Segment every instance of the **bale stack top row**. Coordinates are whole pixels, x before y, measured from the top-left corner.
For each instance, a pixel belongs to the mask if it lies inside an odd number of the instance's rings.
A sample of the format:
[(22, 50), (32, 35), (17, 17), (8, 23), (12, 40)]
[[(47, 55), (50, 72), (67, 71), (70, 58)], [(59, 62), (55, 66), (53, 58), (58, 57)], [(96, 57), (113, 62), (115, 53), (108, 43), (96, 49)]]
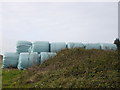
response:
[(34, 65), (37, 65), (42, 63), (46, 60), (55, 56), (57, 52), (63, 49), (68, 48), (68, 49), (73, 48), (77, 48), (94, 49), (111, 50), (117, 50), (117, 48), (115, 44), (109, 43), (88, 43), (84, 44), (80, 42), (68, 42), (67, 44), (64, 42), (54, 42), (50, 43), (47, 41), (37, 41), (32, 43), (28, 41), (18, 41), (16, 45), (16, 52), (6, 52), (3, 56), (3, 63), (2, 68), (7, 68), (14, 67), (20, 69), (26, 69)]
[(47, 41), (37, 41), (32, 43), (28, 41), (18, 41), (17, 44), (16, 48), (16, 52), (19, 54), (22, 52), (30, 52), (28, 53), (33, 52), (38, 52), (40, 54), (42, 52), (57, 52), (61, 50), (61, 49), (70, 48), (68, 49), (73, 48), (79, 48), (92, 49), (96, 49), (111, 50), (116, 50), (117, 48), (115, 44), (109, 43), (86, 43), (84, 44), (80, 42), (67, 42), (69, 43), (61, 42), (54, 42), (50, 43)]

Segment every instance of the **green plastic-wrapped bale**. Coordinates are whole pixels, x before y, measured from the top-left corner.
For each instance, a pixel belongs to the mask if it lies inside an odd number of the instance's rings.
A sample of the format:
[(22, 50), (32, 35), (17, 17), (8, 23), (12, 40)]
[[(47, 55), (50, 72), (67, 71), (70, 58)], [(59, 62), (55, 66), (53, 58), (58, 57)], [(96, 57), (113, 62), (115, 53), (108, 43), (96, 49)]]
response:
[(28, 52), (29, 49), (32, 45), (32, 43), (28, 41), (18, 41), (17, 44), (16, 48), (16, 52), (19, 54), (23, 52)]
[(18, 54), (14, 52), (6, 52), (5, 54), (4, 52), (3, 59), (3, 63), (2, 68), (12, 68), (12, 67), (16, 68), (18, 64), (19, 54)]
[(85, 45), (85, 49), (101, 49), (101, 44), (97, 43), (86, 43), (88, 44), (83, 44)]
[(31, 66), (40, 64), (39, 58), (39, 54), (36, 52), (31, 52), (29, 58), (29, 67), (31, 67)]
[(101, 43), (101, 49), (104, 50), (117, 50), (117, 46), (115, 44), (109, 43)]
[(73, 48), (84, 48), (85, 47), (84, 44), (77, 42), (68, 42), (67, 44), (67, 48), (70, 48), (68, 49)]
[(55, 56), (56, 54), (57, 53), (49, 52), (41, 52), (40, 56), (41, 58), (41, 63), (42, 63), (48, 59)]
[(53, 52), (57, 52), (61, 50), (66, 48), (66, 43), (64, 42), (52, 42), (50, 45), (50, 51)]
[(36, 65), (40, 64), (39, 60), (39, 56), (37, 52), (33, 52), (31, 53), (20, 53), (20, 55), (18, 65), (18, 69), (22, 70), (20, 69), (26, 69), (34, 65)]
[(20, 53), (18, 64), (18, 69), (23, 70), (21, 69), (25, 69), (29, 67), (29, 53)]
[(45, 52), (49, 52), (49, 48), (50, 50), (49, 46), (49, 42), (47, 41), (37, 41), (33, 43), (31, 52), (39, 52), (37, 53)]

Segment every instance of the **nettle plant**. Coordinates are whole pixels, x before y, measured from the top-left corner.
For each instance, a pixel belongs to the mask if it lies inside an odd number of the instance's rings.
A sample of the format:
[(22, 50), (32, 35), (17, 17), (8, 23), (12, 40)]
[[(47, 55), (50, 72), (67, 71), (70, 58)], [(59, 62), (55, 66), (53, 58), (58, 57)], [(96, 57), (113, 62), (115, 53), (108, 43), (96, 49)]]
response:
[(116, 44), (118, 51), (120, 51), (120, 42), (119, 38), (116, 38), (116, 41), (115, 39), (114, 44)]

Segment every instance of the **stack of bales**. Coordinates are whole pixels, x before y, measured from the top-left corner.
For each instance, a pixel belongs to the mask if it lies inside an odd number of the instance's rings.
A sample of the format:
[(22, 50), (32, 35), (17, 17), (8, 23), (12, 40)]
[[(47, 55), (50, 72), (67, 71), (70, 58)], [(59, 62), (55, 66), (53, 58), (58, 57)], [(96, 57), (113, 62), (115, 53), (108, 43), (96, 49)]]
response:
[(58, 51), (59, 51), (66, 48), (66, 43), (62, 42), (53, 42), (49, 44), (49, 48), (48, 50), (48, 45), (46, 45), (47, 49), (46, 51), (44, 50), (43, 52), (43, 49), (41, 53), (40, 51), (40, 56), (39, 54), (41, 62), (42, 63), (48, 59), (54, 57)]
[(2, 67), (4, 68), (8, 68), (12, 67), (20, 69), (26, 69), (32, 66), (37, 65), (42, 63), (48, 59), (53, 57), (58, 54), (55, 54), (61, 50), (68, 48), (68, 49), (73, 48), (77, 48), (94, 49), (111, 50), (117, 50), (117, 46), (115, 44), (103, 43), (99, 44), (101, 43), (89, 43), (85, 44), (78, 42), (69, 42), (68, 41), (67, 46), (65, 42), (54, 42), (50, 43), (47, 41), (37, 41), (32, 43), (28, 41), (18, 41), (16, 47), (16, 52), (6, 52), (3, 56), (3, 63)]
[(25, 69), (30, 67), (34, 65), (36, 65), (42, 63), (46, 60), (56, 55), (56, 53), (51, 53), (50, 50), (50, 46), (48, 41), (35, 41), (37, 42), (33, 42), (32, 46), (29, 48), (30, 52), (31, 53), (20, 53), (19, 61), (18, 65), (18, 69)]

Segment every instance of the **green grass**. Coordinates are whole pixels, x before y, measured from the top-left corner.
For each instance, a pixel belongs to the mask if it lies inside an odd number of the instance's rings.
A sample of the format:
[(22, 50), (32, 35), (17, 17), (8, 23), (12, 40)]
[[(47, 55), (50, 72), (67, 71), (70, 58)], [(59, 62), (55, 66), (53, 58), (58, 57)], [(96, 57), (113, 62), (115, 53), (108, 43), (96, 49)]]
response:
[[(3, 88), (6, 87), (10, 87), (10, 84), (11, 85), (15, 83), (14, 80), (16, 78), (19, 76), (24, 72), (26, 71), (22, 71), (15, 69), (5, 69), (3, 70), (2, 71), (2, 78)], [(12, 87), (14, 86), (11, 86), (11, 88)]]
[(22, 71), (15, 69), (3, 69), (3, 74), (2, 72), (3, 78), (3, 88), (57, 88), (55, 87), (62, 88), (120, 88), (120, 74), (118, 71), (118, 65), (119, 67), (118, 60), (118, 55), (117, 51), (112, 51), (108, 50), (108, 51), (101, 50), (97, 50), (93, 49), (94, 50), (76, 49), (69, 49), (71, 50), (66, 49), (59, 52), (58, 52), (57, 56), (46, 61), (42, 64), (37, 66), (34, 66), (28, 69), (29, 70)]

